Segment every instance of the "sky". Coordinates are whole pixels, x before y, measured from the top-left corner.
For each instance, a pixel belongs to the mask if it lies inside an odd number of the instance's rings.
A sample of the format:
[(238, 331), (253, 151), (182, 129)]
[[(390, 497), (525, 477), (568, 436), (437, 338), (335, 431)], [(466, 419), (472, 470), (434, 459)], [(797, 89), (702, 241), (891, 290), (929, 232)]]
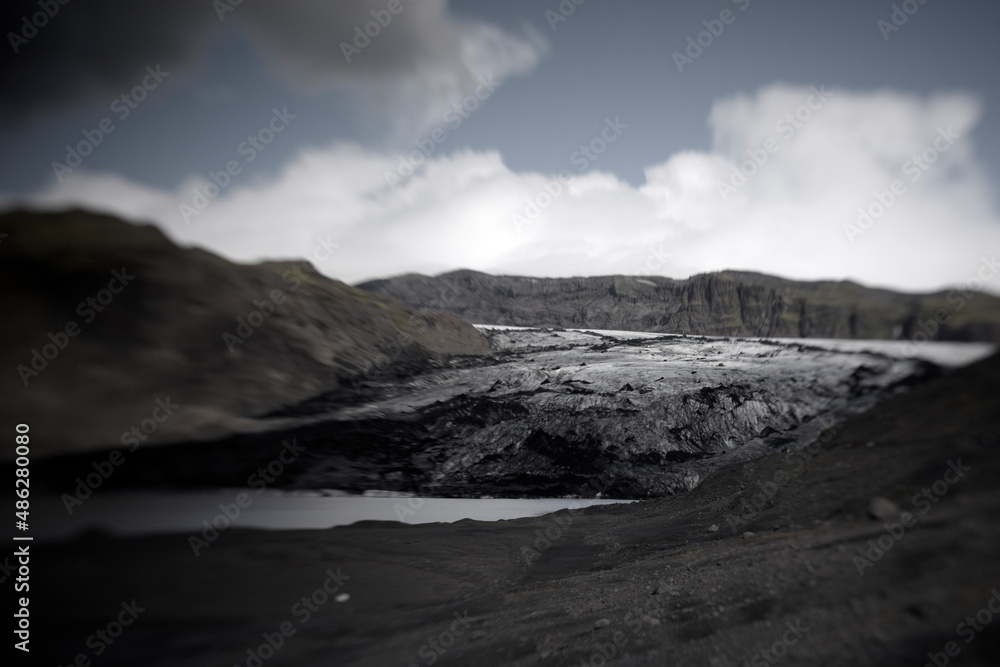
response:
[(660, 275), (674, 278), (727, 269), (759, 271), (796, 279), (843, 279), (910, 292), (960, 286), (1000, 293), (1000, 201), (1000, 87), (998, 81), (1000, 5), (990, 0), (843, 0), (680, 0), (676, 2), (588, 0), (284, 0), (177, 0), (158, 4), (108, 0), (15, 0), (4, 7), (0, 111), (0, 208), (56, 209), (79, 206), (157, 225), (176, 243), (203, 247), (235, 261), (307, 258), (326, 275), (350, 282), (414, 272), (433, 275), (460, 268), (529, 276)]

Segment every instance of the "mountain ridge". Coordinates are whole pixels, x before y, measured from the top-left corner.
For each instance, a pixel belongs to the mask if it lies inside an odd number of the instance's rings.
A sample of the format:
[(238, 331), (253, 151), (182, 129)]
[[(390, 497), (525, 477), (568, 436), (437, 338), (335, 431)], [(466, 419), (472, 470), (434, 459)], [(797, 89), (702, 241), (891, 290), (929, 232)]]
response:
[(479, 324), (611, 329), (700, 335), (888, 339), (1000, 342), (1000, 298), (984, 293), (954, 289), (930, 293), (906, 293), (864, 286), (852, 281), (795, 281), (756, 272), (726, 270), (677, 280), (660, 276), (606, 276), (559, 278), (494, 275), (463, 269), (434, 276), (411, 274), (359, 283), (358, 287), (383, 295), (416, 309), (433, 308)]

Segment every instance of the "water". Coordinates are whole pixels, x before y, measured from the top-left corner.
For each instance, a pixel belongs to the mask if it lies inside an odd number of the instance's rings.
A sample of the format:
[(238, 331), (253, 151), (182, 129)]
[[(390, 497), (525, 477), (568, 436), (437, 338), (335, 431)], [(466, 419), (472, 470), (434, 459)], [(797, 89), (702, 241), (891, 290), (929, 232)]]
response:
[(359, 521), (388, 521), (412, 524), (441, 522), (448, 523), (465, 519), (480, 521), (495, 521), (542, 515), (560, 510), (631, 501), (595, 499), (467, 499), (308, 495), (267, 492), (258, 494), (255, 490), (230, 489), (203, 493), (96, 493), (69, 515), (58, 497), (36, 498), (34, 504), (32, 533), (40, 538), (65, 539), (89, 530), (98, 529), (117, 535), (200, 532), (204, 527), (203, 521), (216, 522), (220, 526), (228, 521), (232, 527), (280, 530), (319, 529), (350, 525)]

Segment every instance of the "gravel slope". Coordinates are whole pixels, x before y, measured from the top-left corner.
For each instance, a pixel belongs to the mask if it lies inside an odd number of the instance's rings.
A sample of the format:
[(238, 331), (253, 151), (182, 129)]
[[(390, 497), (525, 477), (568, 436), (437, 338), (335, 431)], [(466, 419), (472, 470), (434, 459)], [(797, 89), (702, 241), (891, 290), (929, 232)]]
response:
[[(263, 665), (601, 665), (643, 665), (923, 665), (931, 653), (957, 648), (963, 665), (995, 665), (1000, 651), (1000, 617), (986, 606), (1000, 584), (1000, 487), (1000, 410), (1000, 358), (993, 357), (895, 397), (829, 431), (800, 453), (777, 453), (724, 468), (689, 493), (671, 498), (496, 524), (465, 522), (404, 527), (374, 523), (314, 532), (226, 531), (196, 559), (183, 534), (115, 541), (95, 534), (68, 544), (38, 546), (39, 607), (33, 609), (40, 656), (65, 662), (86, 649), (85, 640), (134, 598), (146, 610), (99, 659), (103, 665), (256, 665), (247, 652), (283, 626), (293, 632)], [(342, 603), (316, 593), (333, 574), (327, 588), (350, 596)], [(316, 609), (306, 620), (299, 601), (315, 593)], [(912, 512), (911, 526), (899, 532), (900, 511)], [(983, 626), (959, 625), (979, 613)], [(859, 574), (858, 556), (872, 559)]]

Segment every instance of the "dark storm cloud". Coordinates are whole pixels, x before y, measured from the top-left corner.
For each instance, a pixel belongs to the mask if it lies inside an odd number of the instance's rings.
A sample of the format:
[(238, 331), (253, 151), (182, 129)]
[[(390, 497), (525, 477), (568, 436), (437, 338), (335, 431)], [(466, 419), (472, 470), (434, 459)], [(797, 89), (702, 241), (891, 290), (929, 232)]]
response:
[(120, 0), (72, 0), (65, 5), (47, 0), (6, 2), (3, 12), (4, 62), (0, 75), (0, 87), (4, 92), (0, 107), (0, 115), (6, 121), (22, 122), (36, 115), (54, 111), (96, 98), (112, 96), (134, 86), (146, 66), (161, 63), (166, 68), (187, 68), (194, 62), (207, 37), (217, 26), (218, 21), (206, 3), (195, 0), (173, 0), (167, 3), (137, 3)]
[[(399, 0), (398, 4), (387, 0), (287, 0), (279, 3), (260, 0), (173, 0), (153, 3), (116, 0), (8, 0), (3, 9), (4, 56), (0, 79), (0, 120), (20, 122), (89, 101), (105, 99), (128, 90), (140, 81), (145, 67), (159, 64), (173, 75), (193, 68), (213, 36), (227, 29), (237, 29), (250, 37), (279, 75), (290, 76), (298, 84), (313, 86), (345, 81), (390, 78), (412, 72), (445, 71), (453, 78), (466, 79), (461, 31), (447, 16), (447, 0)], [(377, 36), (366, 41), (356, 30), (381, 17)], [(349, 63), (341, 44), (345, 42), (354, 48)], [(399, 13), (387, 12), (390, 3)]]
[[(460, 68), (461, 36), (453, 22), (447, 19), (447, 0), (399, 0), (395, 4), (385, 0), (352, 0), (345, 2), (326, 2), (322, 0), (298, 0), (291, 3), (260, 2), (239, 7), (232, 15), (255, 41), (265, 48), (283, 70), (296, 74), (300, 80), (319, 84), (343, 78), (368, 78), (380, 75), (394, 76), (424, 67)], [(391, 3), (398, 13), (392, 14), (387, 8)]]

